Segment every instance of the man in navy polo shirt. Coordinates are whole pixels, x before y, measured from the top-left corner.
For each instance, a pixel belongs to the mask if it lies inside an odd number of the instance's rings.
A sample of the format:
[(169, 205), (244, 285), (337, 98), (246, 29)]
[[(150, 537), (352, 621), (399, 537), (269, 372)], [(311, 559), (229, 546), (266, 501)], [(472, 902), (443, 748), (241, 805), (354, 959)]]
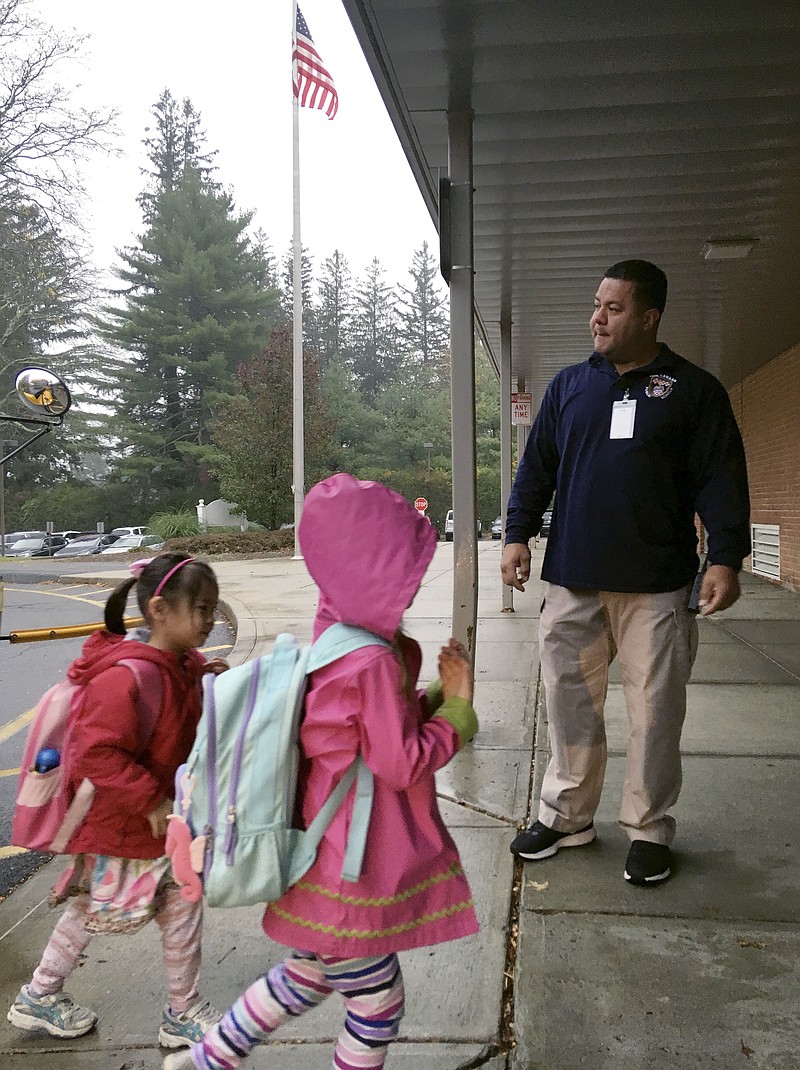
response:
[(725, 389), (715, 377), (657, 342), (658, 325), (666, 303), (667, 281), (663, 271), (645, 260), (626, 260), (608, 269), (598, 288), (590, 324), (595, 350), (586, 362), (563, 369), (549, 384), (526, 446), (510, 496), (501, 569), (504, 582), (522, 592), (530, 574), (529, 538), (537, 534), (554, 491), (555, 501), (542, 572), (544, 592), (539, 631), (541, 669), (546, 698), (551, 758), (543, 780), (537, 821), (514, 839), (510, 850), (521, 859), (538, 860), (592, 841), (606, 764), (604, 713), (609, 663), (618, 656), (630, 726), (620, 822), (631, 840), (624, 875), (632, 884), (653, 885), (668, 879), (675, 820), (669, 813), (681, 788), (680, 738), (686, 709), (686, 689), (696, 652), (698, 624), (688, 604), (698, 566), (695, 513), (708, 531), (707, 564), (697, 607), (705, 616), (728, 607), (739, 597), (738, 571), (750, 550), (748, 489), (743, 445)]

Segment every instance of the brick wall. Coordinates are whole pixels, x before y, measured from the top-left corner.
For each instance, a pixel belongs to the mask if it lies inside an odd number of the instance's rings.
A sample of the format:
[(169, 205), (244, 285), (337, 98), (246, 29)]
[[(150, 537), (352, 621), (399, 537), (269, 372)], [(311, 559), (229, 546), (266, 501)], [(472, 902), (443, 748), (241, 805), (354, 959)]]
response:
[(781, 583), (800, 591), (800, 343), (773, 360), (730, 390), (731, 402), (745, 443), (750, 489), (752, 523), (780, 524), (781, 554)]

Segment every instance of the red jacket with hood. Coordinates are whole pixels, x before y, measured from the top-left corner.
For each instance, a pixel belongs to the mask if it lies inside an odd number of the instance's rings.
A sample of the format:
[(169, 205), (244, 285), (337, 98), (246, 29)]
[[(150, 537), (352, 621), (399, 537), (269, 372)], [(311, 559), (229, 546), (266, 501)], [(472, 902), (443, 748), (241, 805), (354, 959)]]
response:
[[(69, 677), (86, 686), (84, 701), (75, 722), (69, 756), (71, 785), (75, 790), (86, 777), (96, 788), (89, 814), (68, 845), (70, 854), (88, 853), (130, 858), (157, 858), (165, 853), (164, 837), (153, 837), (147, 816), (164, 798), (174, 798), (174, 772), (188, 758), (201, 712), (200, 684), (205, 659), (198, 651), (189, 651), (183, 658), (135, 640), (100, 631), (87, 639), (81, 655), (69, 669)], [(162, 673), (162, 710), (148, 744), (141, 752), (136, 682), (132, 671), (118, 661), (136, 658), (154, 663)]]

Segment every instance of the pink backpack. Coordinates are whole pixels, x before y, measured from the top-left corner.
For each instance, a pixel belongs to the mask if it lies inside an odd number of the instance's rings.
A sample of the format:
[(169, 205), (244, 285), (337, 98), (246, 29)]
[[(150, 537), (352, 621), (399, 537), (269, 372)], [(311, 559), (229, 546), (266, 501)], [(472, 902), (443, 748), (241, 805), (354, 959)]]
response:
[[(24, 848), (55, 853), (66, 853), (67, 846), (89, 812), (95, 789), (90, 780), (85, 778), (74, 793), (69, 789), (69, 763), (73, 728), (85, 694), (85, 686), (67, 677), (45, 693), (36, 706), (24, 751), (13, 818), (11, 844)], [(140, 752), (147, 748), (161, 710), (163, 688), (160, 669), (152, 662), (143, 659), (131, 658), (118, 661), (132, 671), (137, 682), (140, 723)], [(35, 768), (36, 757), (43, 748), (52, 748), (60, 752), (60, 764), (40, 774)]]

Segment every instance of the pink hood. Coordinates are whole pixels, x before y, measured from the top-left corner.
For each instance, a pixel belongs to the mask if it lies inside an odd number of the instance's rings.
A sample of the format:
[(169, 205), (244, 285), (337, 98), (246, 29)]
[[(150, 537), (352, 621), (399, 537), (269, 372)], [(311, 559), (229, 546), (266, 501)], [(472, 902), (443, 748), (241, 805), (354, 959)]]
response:
[(364, 628), (390, 640), (394, 637), (405, 611), (412, 602), (434, 553), (437, 539), (434, 527), (402, 496), (379, 483), (358, 480), (348, 474), (336, 474), (315, 485), (306, 497), (299, 529), (299, 539), (307, 567), (320, 590), (314, 639), (333, 622), (343, 622)]

